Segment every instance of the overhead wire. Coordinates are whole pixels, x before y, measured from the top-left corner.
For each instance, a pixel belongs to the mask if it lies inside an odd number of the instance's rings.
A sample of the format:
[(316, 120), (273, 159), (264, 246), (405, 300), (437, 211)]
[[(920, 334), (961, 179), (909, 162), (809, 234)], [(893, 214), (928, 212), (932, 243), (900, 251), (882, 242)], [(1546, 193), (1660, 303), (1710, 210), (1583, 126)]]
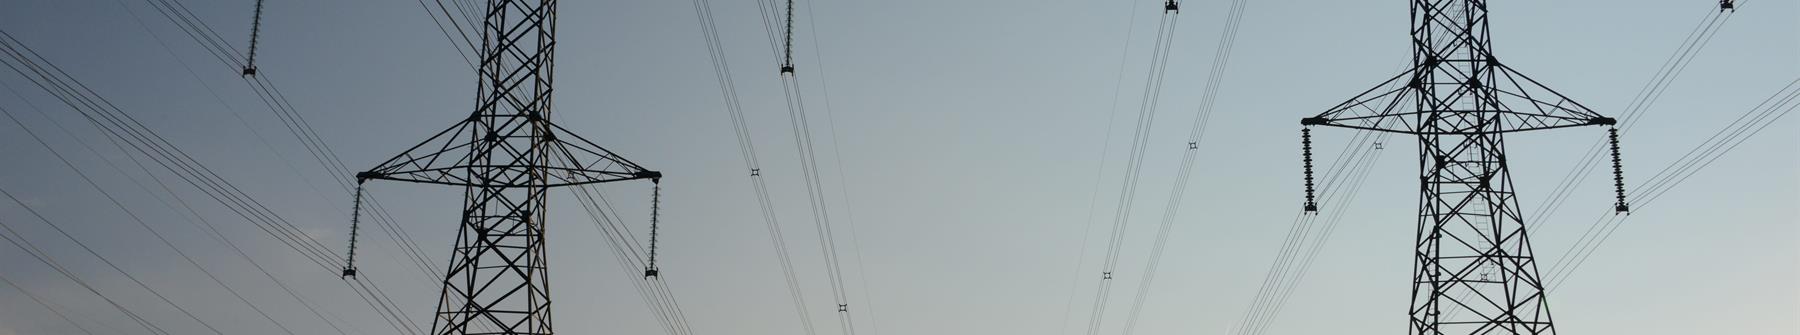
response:
[[(1671, 84), (1678, 78), (1728, 21), (1734, 12), (1716, 11), (1708, 9), (1705, 16), (1690, 31), (1638, 92), (1633, 95), (1620, 117), (1622, 124), (1615, 128), (1617, 133), (1627, 133), (1644, 120), (1644, 115), (1664, 95)], [(1594, 170), (1604, 164), (1609, 142), (1609, 138), (1601, 138), (1589, 147), (1585, 155), (1575, 163), (1552, 191), (1550, 197), (1526, 221), (1528, 231), (1537, 230), (1559, 211), (1580, 186), (1592, 175)], [(1575, 253), (1588, 247), (1587, 243), (1600, 231), (1599, 227), (1608, 225), (1596, 222), (1585, 231), (1568, 250)], [(1621, 191), (1620, 200), (1614, 214), (1622, 211), (1626, 199), (1633, 198)], [(1567, 259), (1577, 255), (1565, 252), (1553, 263), (1561, 267)], [(1619, 188), (1623, 187), (1623, 177), (1615, 176)], [(1634, 207), (1639, 210), (1643, 208), (1641, 203)], [(1554, 267), (1548, 276), (1559, 270)], [(1473, 293), (1463, 293), (1464, 298)], [(1621, 221), (1625, 218), (1613, 218)]]
[[(766, 183), (762, 177), (762, 169), (732, 73), (720, 39), (710, 0), (691, 0), (709, 53), (709, 57), (727, 113), (732, 123), (738, 149), (758, 203), (760, 212), (785, 280), (787, 292), (804, 335), (817, 335), (816, 330), (807, 308), (803, 292), (800, 288), (787, 241), (773, 207)], [(759, 7), (763, 12), (765, 30), (773, 37), (773, 26), (769, 24), (765, 0), (759, 0)], [(775, 41), (771, 38), (772, 47)]]
[(829, 83), (822, 50), (817, 27), (818, 21), (814, 15), (812, 1), (805, 1), (808, 29), (814, 46), (813, 51), (814, 57), (820, 64), (817, 71), (819, 72), (821, 96), (825, 107), (826, 125), (829, 130), (834, 163), (840, 179), (839, 192), (843, 203), (845, 221), (851, 237), (850, 245), (853, 261), (856, 265), (856, 273), (862, 288), (863, 304), (861, 309), (868, 317), (870, 330), (876, 335), (880, 334), (873, 300), (869, 293), (872, 289), (869, 283), (859, 235), (848, 185), (848, 176), (845, 172), (839, 138), (835, 121)]
[(1132, 147), (1128, 156), (1113, 219), (1112, 228), (1108, 238), (1106, 253), (1101, 267), (1102, 275), (1091, 306), (1086, 335), (1098, 335), (1103, 324), (1106, 307), (1111, 297), (1112, 281), (1124, 242), (1125, 232), (1133, 207), (1142, 165), (1155, 115), (1159, 102), (1174, 34), (1179, 18), (1178, 2), (1171, 0), (1165, 3), (1154, 45), (1151, 52), (1152, 58), (1145, 78), (1145, 88), (1141, 95), (1140, 107), (1134, 129)]
[(1149, 258), (1142, 273), (1126, 319), (1122, 334), (1127, 335), (1133, 334), (1140, 319), (1143, 306), (1150, 297), (1151, 289), (1167, 245), (1170, 234), (1186, 193), (1203, 139), (1213, 112), (1242, 20), (1246, 0), (1235, 0), (1229, 4), (1225, 25), (1210, 68), (1207, 81), (1202, 90), (1201, 99), (1188, 135), (1183, 157), (1164, 207), (1163, 214), (1155, 235)]
[[(1276, 288), (1270, 290), (1259, 312), (1252, 316), (1245, 331), (1249, 334), (1265, 334), (1274, 323), (1275, 317), (1280, 314), (1305, 278), (1314, 262), (1321, 253), (1325, 244), (1337, 229), (1347, 211), (1337, 210), (1322, 219), (1316, 214), (1300, 214), (1297, 219), (1302, 220), (1301, 229), (1296, 237), (1296, 245), (1305, 244), (1305, 250), (1295, 248), (1289, 253), (1285, 271), (1277, 272)], [(1373, 143), (1382, 143), (1391, 133), (1363, 132), (1371, 137), (1365, 144), (1372, 144), (1360, 153), (1347, 156), (1354, 157), (1355, 162), (1349, 164), (1345, 176), (1348, 180), (1344, 184), (1328, 186), (1322, 201), (1334, 201), (1338, 208), (1350, 208), (1371, 172), (1383, 149), (1374, 147)]]
[[(6, 277), (5, 273), (0, 272), (0, 284), (13, 288), (25, 296), (34, 303), (42, 307), (53, 314), (58, 318), (84, 334), (90, 335), (94, 335), (93, 332), (71, 318), (62, 310), (67, 308), (60, 308), (53, 303), (47, 300), (23, 286)], [(13, 237), (0, 235), (0, 236), (10, 240)]]
[(1059, 335), (1067, 334), (1069, 322), (1073, 313), (1082, 271), (1086, 264), (1088, 250), (1095, 221), (1094, 214), (1098, 205), (1106, 163), (1110, 153), (1113, 131), (1117, 117), (1119, 99), (1124, 85), (1125, 68), (1128, 62), (1135, 29), (1135, 24), (1138, 14), (1138, 5), (1144, 1), (1127, 1), (1132, 4), (1128, 12), (1127, 29), (1124, 35), (1124, 45), (1121, 49), (1112, 92), (1112, 97), (1107, 114), (1107, 124), (1101, 131), (1103, 139), (1096, 165), (1092, 185), (1089, 192), (1089, 203), (1083, 223), (1082, 239), (1075, 255), (1075, 264), (1071, 271), (1068, 296), (1060, 324)]
[(16, 231), (4, 220), (0, 220), (0, 241), (4, 240), (15, 247), (23, 251), (37, 261), (51, 268), (63, 277), (68, 279), (96, 297), (106, 301), (108, 305), (131, 320), (137, 325), (152, 334), (170, 335), (170, 333), (154, 322), (150, 321), (106, 294), (101, 292), (91, 284), (75, 274)]
[[(133, 150), (145, 156), (244, 219), (317, 265), (335, 272), (331, 264), (342, 262), (318, 242), (299, 230), (296, 226), (220, 176), (92, 90), (9, 35), (0, 30), (0, 49), (8, 57), (0, 58), (0, 62), (73, 109), (92, 125), (129, 146)], [(372, 290), (359, 290), (360, 294), (373, 294)]]
[[(300, 141), (317, 162), (335, 175), (348, 176), (349, 171), (304, 119), (263, 74), (252, 78), (248, 77), (244, 79), (265, 105), (278, 116), (291, 133)], [(228, 43), (178, 0), (145, 0), (155, 9), (227, 66), (235, 66), (242, 63), (231, 50)], [(436, 281), (440, 276), (411, 239), (403, 230), (399, 230), (388, 212), (371, 195), (369, 199), (377, 226), (400, 245), (403, 253), (425, 276), (427, 282)], [(350, 193), (352, 188), (345, 179), (333, 178), (346, 193)], [(154, 37), (155, 31), (145, 30)]]
[[(1636, 200), (1637, 210), (1642, 210), (1666, 193), (1744, 142), (1800, 107), (1800, 78), (1796, 78), (1776, 93), (1735, 119), (1641, 184), (1632, 194)], [(1552, 290), (1567, 282), (1566, 278), (1588, 260), (1630, 217), (1626, 215), (1607, 215), (1597, 219), (1580, 239), (1552, 265), (1547, 281), (1553, 283)]]
[[(121, 268), (109, 258), (96, 251), (90, 246), (66, 231), (53, 221), (43, 215), (10, 192), (0, 187), (0, 193), (42, 222), (89, 254), (100, 260), (110, 268), (122, 275), (127, 279), (154, 296), (160, 301), (179, 312), (202, 327), (215, 334), (225, 334), (210, 323), (199, 318), (188, 308), (171, 300), (164, 294), (146, 284), (130, 272)], [(23, 241), (29, 246), (29, 240), (11, 228), (5, 227), (8, 232)]]
[[(847, 335), (854, 335), (857, 331), (854, 314), (849, 310), (850, 302), (849, 289), (846, 283), (836, 234), (833, 228), (823, 177), (819, 170), (817, 152), (804, 96), (804, 89), (795, 71), (794, 57), (795, 43), (794, 39), (796, 0), (787, 0), (785, 4), (785, 11), (770, 9), (764, 12), (783, 12), (779, 50), (781, 56), (778, 63), (788, 110), (789, 121), (795, 140), (795, 150), (799, 153), (802, 175), (805, 183), (816, 234), (821, 246), (821, 253), (825, 263), (826, 271), (837, 313), (841, 331)], [(765, 21), (765, 25), (773, 25), (772, 21)]]
[[(1706, 14), (1684, 39), (1627, 105), (1620, 117), (1623, 121), (1619, 128), (1622, 133), (1627, 133), (1643, 120), (1643, 116), (1664, 94), (1672, 82), (1684, 71), (1731, 17), (1730, 13), (1707, 10)], [(1558, 211), (1574, 192), (1601, 163), (1603, 155), (1606, 151), (1606, 139), (1600, 139), (1590, 146), (1585, 156), (1576, 163), (1557, 185), (1548, 199), (1528, 220), (1528, 230), (1539, 227)]]
[[(431, 7), (422, 0), (417, 0), (418, 3), (440, 31), (452, 44), (452, 49), (456, 51), (464, 62), (472, 69), (477, 69), (473, 59), (465, 50), (480, 50), (475, 44), (473, 35), (462, 27), (466, 24), (472, 29), (475, 21), (469, 12), (463, 8), (463, 2), (452, 1), (460, 12), (464, 14), (464, 21), (458, 21), (456, 17), (450, 15), (449, 8), (440, 0), (433, 0), (437, 5), (438, 11), (433, 11)], [(446, 21), (450, 24), (451, 29), (444, 26)], [(454, 38), (451, 32), (453, 28), (456, 32)], [(441, 12), (443, 19), (438, 18)]]
[[(1331, 208), (1350, 208), (1384, 149), (1384, 145), (1392, 133), (1363, 130), (1357, 130), (1340, 154), (1327, 168), (1322, 183), (1317, 188), (1322, 194), (1296, 214), (1294, 220), (1249, 307), (1231, 330), (1232, 334), (1262, 334), (1268, 332), (1299, 286), (1345, 216), (1345, 210), (1336, 210), (1322, 217), (1317, 211), (1319, 204), (1330, 204)], [(1372, 88), (1369, 92), (1394, 89), (1404, 81), (1390, 81), (1387, 86)], [(1379, 113), (1367, 105), (1358, 105), (1372, 113)], [(1401, 65), (1399, 69), (1407, 69), (1409, 65)], [(1451, 38), (1440, 35), (1439, 40)], [(1379, 120), (1373, 127), (1380, 128)], [(1392, 103), (1401, 103), (1398, 98)]]
[[(257, 96), (278, 118), (293, 136), (297, 139), (320, 166), (338, 176), (349, 176), (353, 174), (311, 125), (264, 73), (256, 76), (243, 78)], [(202, 46), (215, 55), (228, 67), (243, 63), (230, 50), (229, 44), (214, 30), (178, 0), (145, 0), (162, 15)], [(373, 220), (382, 231), (399, 245), (403, 255), (424, 274), (425, 281), (432, 282), (442, 278), (440, 274), (405, 230), (398, 229), (397, 223), (373, 195), (368, 195)], [(353, 193), (354, 186), (345, 178), (332, 178), (347, 195)], [(155, 37), (156, 33), (145, 27), (146, 32)]]
[[(318, 309), (316, 305), (294, 291), (285, 280), (275, 276), (228, 238), (209, 220), (192, 207), (185, 199), (134, 155), (124, 155), (137, 169), (157, 184), (163, 192), (180, 205), (181, 209), (160, 198), (157, 199), (174, 212), (187, 212), (191, 219), (189, 223), (204, 231), (210, 232), (210, 237), (232, 249), (236, 255), (250, 264), (260, 273), (279, 287), (289, 296), (299, 303), (314, 316), (340, 334), (346, 333), (338, 322), (334, 322)], [(84, 141), (71, 130), (46, 114), (9, 86), (5, 88), (58, 129), (95, 156), (101, 157), (106, 164), (119, 173), (126, 176), (147, 193), (157, 193), (126, 172)], [(211, 86), (200, 80), (198, 74), (184, 61), (177, 57), (173, 58), (204, 88), (210, 93), (221, 106), (231, 109)], [(236, 120), (243, 124), (255, 134), (261, 143), (273, 151), (273, 146), (240, 116), (232, 112)], [(174, 56), (173, 50), (159, 37), (153, 34), (152, 38), (162, 46), (165, 51)], [(112, 137), (105, 137), (114, 148), (125, 152), (125, 146)], [(140, 26), (147, 30), (147, 25), (133, 13), (133, 18)], [(300, 172), (290, 162), (283, 159), (289, 169), (297, 174)], [(130, 14), (131, 9), (121, 1), (114, 1)]]
[[(346, 178), (332, 178), (346, 194), (352, 194), (354, 187), (346, 177), (352, 174), (339, 157), (322, 139), (309, 123), (265, 74), (243, 78), (245, 82), (263, 103), (274, 112), (295, 138), (299, 140), (320, 166), (338, 176)], [(230, 49), (228, 43), (214, 30), (178, 0), (145, 0), (161, 14), (229, 67), (243, 64)], [(398, 245), (404, 256), (423, 274), (426, 282), (435, 282), (441, 274), (408, 234), (398, 227), (397, 223), (376, 198), (371, 194), (366, 197), (376, 226)], [(378, 285), (372, 283), (364, 285), (355, 285), (359, 292), (375, 293), (380, 291)], [(381, 297), (370, 301), (387, 304), (393, 300), (389, 297)], [(365, 275), (348, 278), (354, 280), (364, 280)], [(396, 310), (391, 306), (382, 306), (387, 310)]]
[[(1317, 212), (1302, 208), (1295, 216), (1277, 251), (1275, 256), (1251, 302), (1238, 322), (1229, 331), (1233, 334), (1259, 334), (1266, 331), (1304, 277), (1325, 242), (1327, 242), (1343, 217), (1341, 210), (1321, 219)], [(1383, 145), (1391, 133), (1359, 130), (1354, 132), (1351, 140), (1345, 142), (1342, 153), (1326, 166), (1325, 173), (1318, 186), (1319, 194), (1316, 203), (1331, 204), (1335, 208), (1349, 208), (1348, 204), (1353, 202), (1369, 172), (1383, 151)]]
[[(292, 329), (271, 316), (258, 304), (252, 302), (230, 285), (226, 283), (205, 266), (196, 261), (185, 251), (178, 247), (159, 231), (148, 224), (142, 216), (119, 201), (113, 193), (93, 180), (83, 168), (70, 161), (64, 155), (6, 109), (0, 107), (0, 114), (4, 115), (43, 148), (49, 152), (70, 171), (76, 173), (85, 183), (103, 196), (114, 206), (167, 247), (225, 291), (286, 334), (294, 335)], [(72, 241), (76, 238), (69, 236)]]
[(597, 231), (603, 235), (621, 270), (633, 285), (642, 300), (667, 334), (676, 335), (691, 334), (691, 328), (687, 323), (683, 312), (670, 295), (665, 294), (659, 280), (652, 280), (651, 276), (638, 278), (632, 274), (649, 266), (631, 233), (604, 198), (603, 194), (593, 188), (582, 185), (570, 189), (589, 216)]
[[(66, 80), (59, 70), (48, 69), (40, 65), (25, 53), (29, 50), (13, 42), (8, 35), (0, 34), (0, 46), (5, 48), (12, 61), (6, 62), (7, 66), (79, 112), (87, 119), (100, 126), (102, 130), (116, 131), (108, 134), (119, 134), (129, 140), (145, 143), (156, 144), (156, 137), (146, 135), (142, 132), (132, 132), (128, 130), (139, 130), (131, 120), (119, 118), (105, 109), (109, 105), (88, 95)], [(174, 152), (158, 147), (135, 146), (145, 150), (146, 154), (158, 157), (177, 157)], [(194, 170), (182, 170), (189, 173)], [(187, 166), (170, 168), (179, 169)], [(283, 232), (288, 230), (276, 229)]]
[(854, 334), (855, 330), (853, 318), (849, 312), (848, 290), (844, 283), (841, 260), (830, 220), (828, 205), (823, 184), (817, 168), (817, 160), (810, 129), (798, 80), (791, 73), (786, 76), (790, 103), (789, 120), (796, 134), (796, 151), (801, 153), (802, 175), (806, 181), (808, 188), (809, 202), (814, 214), (815, 231), (820, 241), (822, 254), (825, 260), (827, 273), (840, 319), (840, 326), (846, 334)]

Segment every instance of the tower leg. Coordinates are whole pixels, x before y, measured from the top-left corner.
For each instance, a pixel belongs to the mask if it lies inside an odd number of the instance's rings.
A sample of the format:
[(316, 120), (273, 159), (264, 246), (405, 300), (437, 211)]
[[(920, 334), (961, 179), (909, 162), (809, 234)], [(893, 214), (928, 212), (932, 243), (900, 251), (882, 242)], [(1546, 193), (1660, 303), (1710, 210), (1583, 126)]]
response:
[(450, 262), (433, 328), (433, 334), (495, 333), (500, 334), (551, 334), (551, 320), (542, 214), (545, 207), (545, 187), (467, 187), (463, 222)]
[(1417, 234), (1410, 334), (1421, 335), (1458, 334), (1555, 334), (1541, 281), (1505, 162), (1503, 135), (1496, 133), (1420, 136), (1422, 184), (1419, 224)]

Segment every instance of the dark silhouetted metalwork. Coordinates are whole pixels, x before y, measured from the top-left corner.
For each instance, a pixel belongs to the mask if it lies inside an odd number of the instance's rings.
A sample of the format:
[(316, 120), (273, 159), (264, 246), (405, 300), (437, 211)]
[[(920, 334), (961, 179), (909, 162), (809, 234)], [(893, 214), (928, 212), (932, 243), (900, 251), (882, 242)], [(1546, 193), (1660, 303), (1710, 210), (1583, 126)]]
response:
[(1301, 120), (1304, 126), (1328, 126), (1417, 135), (1420, 151), (1421, 189), (1409, 334), (1555, 334), (1549, 307), (1508, 170), (1503, 135), (1515, 132), (1617, 123), (1503, 65), (1491, 55), (1486, 2), (1478, 0), (1411, 0), (1413, 67), (1385, 82), (1319, 115)]
[(363, 186), (360, 182), (355, 188), (351, 220), (350, 237), (349, 241), (346, 261), (340, 275), (346, 278), (356, 276), (357, 272), (356, 263), (357, 247), (360, 227), (360, 216), (363, 199)]
[(255, 63), (260, 35), (260, 27), (263, 11), (264, 0), (256, 0), (253, 18), (253, 25), (245, 64), (242, 70), (242, 75), (247, 76), (251, 76), (256, 75), (257, 71)]
[(646, 266), (644, 273), (645, 277), (655, 277), (659, 276), (660, 269), (657, 265), (658, 239), (659, 232), (660, 196), (660, 184), (653, 186), (651, 207), (650, 224), (648, 254)]
[(1315, 195), (1314, 168), (1312, 151), (1311, 128), (1302, 128), (1302, 142), (1305, 195), (1305, 200), (1303, 208), (1305, 212), (1316, 212), (1318, 209)]
[(357, 175), (358, 181), (387, 180), (462, 186), (465, 192), (461, 226), (450, 260), (433, 324), (432, 334), (553, 334), (545, 242), (546, 193), (552, 187), (646, 179), (658, 181), (662, 174), (646, 169), (551, 122), (555, 38), (556, 0), (489, 0), (482, 25), (477, 106), (469, 117), (372, 169)]

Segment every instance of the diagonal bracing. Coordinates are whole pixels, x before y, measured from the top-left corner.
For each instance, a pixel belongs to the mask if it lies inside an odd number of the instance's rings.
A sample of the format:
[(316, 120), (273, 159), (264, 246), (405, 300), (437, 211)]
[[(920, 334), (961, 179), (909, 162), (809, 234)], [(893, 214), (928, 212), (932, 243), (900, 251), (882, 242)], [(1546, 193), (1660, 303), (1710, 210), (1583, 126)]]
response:
[[(1555, 334), (1544, 287), (1522, 217), (1507, 164), (1504, 135), (1514, 132), (1615, 124), (1616, 120), (1599, 114), (1498, 61), (1491, 53), (1485, 0), (1411, 0), (1413, 67), (1325, 112), (1302, 120), (1304, 126), (1327, 126), (1416, 135), (1420, 152), (1420, 206), (1417, 223), (1409, 334)], [(1626, 211), (1621, 187), (1617, 211)], [(1309, 191), (1307, 211), (1317, 211)], [(1615, 165), (1615, 178), (1621, 178)]]

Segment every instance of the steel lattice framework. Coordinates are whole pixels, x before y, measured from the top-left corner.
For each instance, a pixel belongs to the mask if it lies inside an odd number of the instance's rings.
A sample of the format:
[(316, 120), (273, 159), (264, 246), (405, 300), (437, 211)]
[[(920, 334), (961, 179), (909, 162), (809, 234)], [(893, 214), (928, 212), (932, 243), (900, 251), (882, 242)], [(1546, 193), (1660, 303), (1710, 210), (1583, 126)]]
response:
[(488, 0), (481, 31), (478, 103), (472, 115), (371, 170), (357, 174), (359, 181), (378, 179), (461, 186), (465, 189), (462, 219), (433, 323), (432, 334), (552, 334), (545, 237), (546, 191), (553, 187), (642, 179), (659, 180), (661, 176), (574, 134), (550, 121), (552, 106), (556, 0)]
[(1544, 289), (1508, 171), (1504, 135), (1514, 132), (1594, 125), (1613, 125), (1615, 120), (1600, 115), (1497, 61), (1491, 53), (1486, 0), (1411, 0), (1413, 67), (1384, 83), (1314, 117), (1302, 119), (1302, 124), (1415, 134), (1420, 148), (1421, 187), (1409, 334), (1555, 334)]

